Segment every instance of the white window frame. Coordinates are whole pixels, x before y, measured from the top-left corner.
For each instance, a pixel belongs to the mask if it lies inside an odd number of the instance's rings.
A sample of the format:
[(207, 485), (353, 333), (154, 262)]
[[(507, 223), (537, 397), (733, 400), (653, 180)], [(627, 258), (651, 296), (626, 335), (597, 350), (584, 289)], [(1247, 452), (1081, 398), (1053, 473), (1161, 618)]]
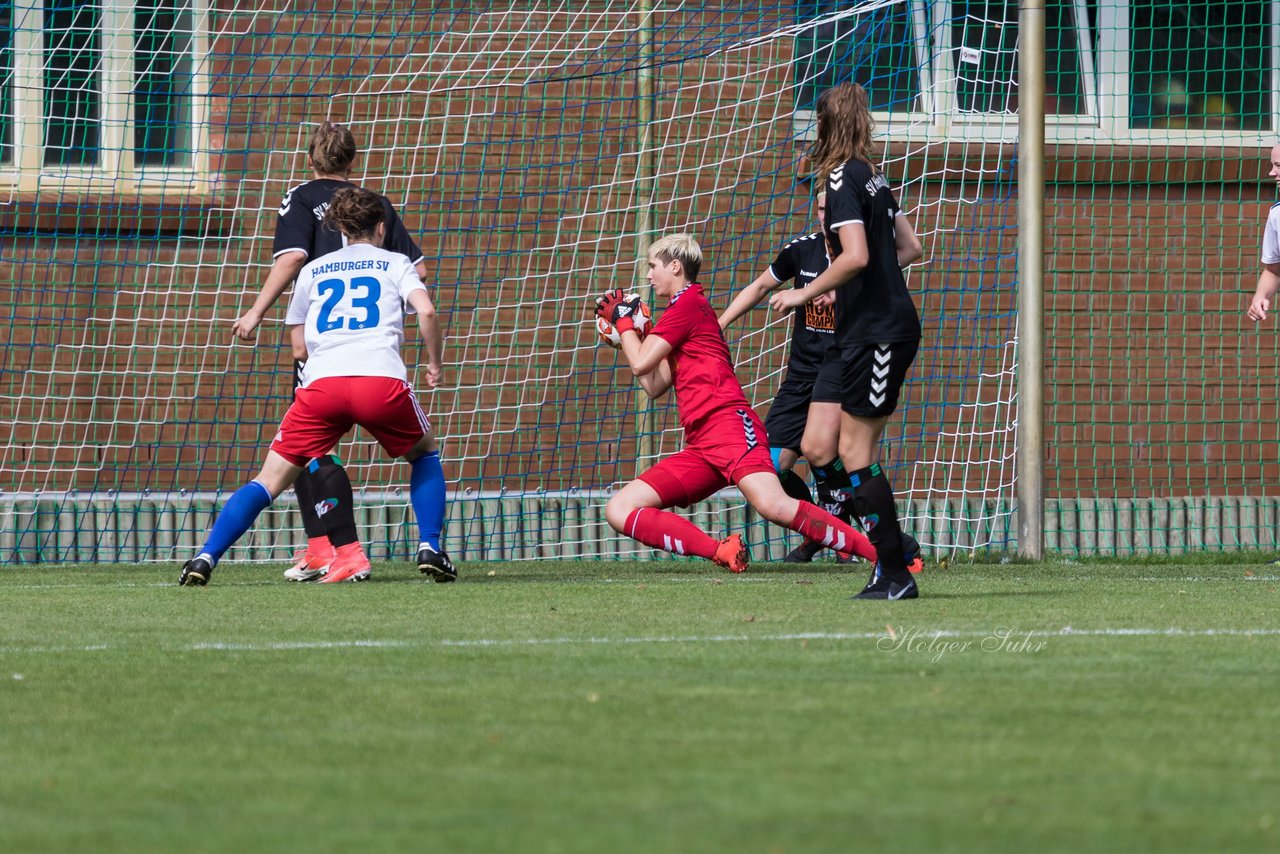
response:
[(0, 187), (18, 193), (36, 193), (67, 190), (91, 193), (138, 193), (207, 192), (212, 185), (208, 137), (208, 45), (209, 17), (208, 0), (191, 0), (193, 33), (191, 56), (192, 81), (187, 117), (190, 152), (187, 163), (173, 166), (142, 166), (134, 162), (134, 75), (133, 2), (101, 2), (101, 36), (99, 161), (93, 165), (45, 165), (44, 160), (44, 0), (15, 0), (12, 12), (13, 94), (13, 163), (0, 165)]
[(1070, 139), (1048, 141), (1108, 144), (1240, 148), (1271, 147), (1280, 129), (1280, 2), (1270, 1), (1270, 80), (1271, 104), (1270, 127), (1258, 130), (1237, 130), (1217, 128), (1182, 129), (1170, 128), (1129, 128), (1131, 99), (1130, 34), (1130, 0), (1099, 0), (1099, 52), (1104, 59), (1098, 75), (1102, 92), (1104, 122), (1091, 133), (1080, 133)]
[[(937, 128), (946, 138), (990, 142), (1015, 142), (1018, 135), (1017, 114), (999, 113), (962, 113), (958, 111), (957, 71), (954, 60), (957, 51), (952, 43), (952, 0), (937, 0), (938, 19), (948, 24), (936, 28), (940, 43), (938, 51), (939, 75), (941, 80)], [(1095, 59), (1088, 27), (1081, 22), (1087, 20), (1086, 0), (1070, 0), (1073, 10), (1080, 71), (1084, 93), (1085, 112), (1081, 114), (1046, 113), (1046, 141), (1055, 141), (1054, 136), (1069, 136), (1076, 140), (1080, 128), (1098, 127), (1100, 120)]]
[[(917, 35), (929, 33), (926, 11), (926, 0), (904, 0), (908, 4), (913, 32), (913, 42), (919, 74), (920, 108), (904, 112), (872, 111), (878, 129), (894, 139), (905, 139), (919, 132), (921, 126), (928, 126), (939, 113), (934, 82), (935, 58), (930, 56), (931, 40)], [(800, 139), (811, 140), (816, 132), (816, 112), (812, 109), (794, 110), (793, 127)]]
[[(1087, 21), (1086, 0), (1072, 0), (1086, 112), (1082, 114), (1046, 114), (1045, 139), (1050, 144), (1157, 145), (1236, 147), (1270, 147), (1280, 135), (1280, 0), (1271, 1), (1271, 127), (1263, 130), (1130, 128), (1130, 0), (1099, 0), (1094, 28), (1099, 32), (1096, 56)], [(920, 143), (945, 141), (1015, 143), (1019, 131), (1015, 115), (959, 113), (956, 108), (957, 99), (950, 19), (953, 0), (906, 0), (910, 5), (920, 71), (922, 111), (873, 113), (879, 133), (892, 142)], [(803, 140), (812, 140), (816, 128), (813, 110), (797, 110), (794, 114), (794, 132)], [(932, 5), (934, 28), (929, 29), (925, 3)]]

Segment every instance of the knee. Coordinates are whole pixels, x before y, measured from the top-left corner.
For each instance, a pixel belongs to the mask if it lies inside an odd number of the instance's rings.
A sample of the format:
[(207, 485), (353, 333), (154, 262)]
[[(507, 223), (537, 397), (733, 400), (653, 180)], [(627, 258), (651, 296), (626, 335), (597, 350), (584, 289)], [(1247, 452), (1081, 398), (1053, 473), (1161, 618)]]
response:
[(838, 451), (841, 460), (845, 461), (856, 455), (855, 452), (856, 443), (847, 436), (842, 435), (839, 442)]
[(296, 470), (291, 477), (286, 473), (278, 471), (272, 471), (264, 468), (252, 480), (265, 489), (273, 502), (286, 488), (292, 484), (297, 475)]
[(411, 464), (423, 456), (434, 451), (438, 450), (433, 436), (429, 432), (419, 439), (411, 449), (402, 456), (403, 460)]
[(267, 491), (273, 500), (294, 482), (302, 470), (302, 467), (290, 462), (273, 451), (269, 451), (267, 459), (254, 480)]
[(785, 527), (790, 524), (795, 515), (797, 500), (780, 492), (777, 496), (772, 495), (760, 501), (755, 507), (758, 513), (769, 521)]
[(839, 455), (847, 471), (855, 472), (871, 464), (871, 453), (857, 437), (842, 435), (839, 444)]
[(634, 508), (626, 500), (620, 500), (620, 496), (616, 495), (607, 503), (605, 510), (605, 518), (609, 525), (618, 533), (625, 533), (626, 522)]
[(823, 465), (830, 462), (831, 458), (835, 456), (836, 450), (832, 441), (826, 437), (819, 439), (806, 436), (801, 442), (801, 452), (805, 459), (814, 464)]

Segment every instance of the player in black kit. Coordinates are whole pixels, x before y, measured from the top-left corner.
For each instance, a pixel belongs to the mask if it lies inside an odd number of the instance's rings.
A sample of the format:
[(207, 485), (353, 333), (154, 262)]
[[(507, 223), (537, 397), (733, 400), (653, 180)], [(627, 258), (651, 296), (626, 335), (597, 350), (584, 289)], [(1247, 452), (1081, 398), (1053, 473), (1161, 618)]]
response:
[[(795, 464), (804, 453), (802, 447), (812, 400), (829, 400), (834, 406), (835, 420), (827, 425), (829, 434), (839, 435), (839, 385), (815, 387), (826, 352), (834, 338), (835, 326), (834, 304), (808, 304), (796, 309), (786, 376), (770, 406), (765, 422), (766, 432), (779, 478), (788, 494), (800, 500), (813, 501), (807, 485), (794, 470)], [(763, 301), (766, 295), (785, 282), (794, 280), (796, 288), (805, 286), (826, 270), (829, 260), (825, 238), (820, 230), (796, 238), (784, 246), (768, 269), (742, 290), (718, 317), (722, 331)], [(823, 546), (818, 543), (807, 542), (786, 558), (790, 562), (808, 562)], [(838, 510), (819, 484), (819, 504), (836, 516)], [(825, 191), (814, 198), (814, 209), (820, 228), (825, 204)]]
[[(823, 227), (833, 255), (829, 268), (805, 287), (776, 292), (769, 301), (775, 311), (788, 311), (837, 289), (835, 342), (825, 356), (823, 371), (840, 364), (841, 410), (839, 453), (847, 488), (836, 471), (833, 487), (851, 489), (853, 514), (862, 520), (879, 558), (869, 583), (855, 598), (898, 600), (918, 597), (918, 587), (908, 567), (892, 488), (876, 460), (880, 436), (897, 405), (899, 391), (919, 347), (922, 325), (901, 269), (924, 255), (920, 242), (873, 159), (872, 122), (865, 90), (857, 84), (842, 84), (824, 92), (817, 103), (817, 135), (808, 155), (813, 168), (825, 183), (827, 209)], [(836, 460), (820, 461), (809, 460), (824, 470), (834, 470)]]
[[(788, 494), (800, 500), (813, 501), (806, 481), (793, 471), (799, 457), (826, 459), (836, 458), (840, 428), (842, 366), (839, 361), (825, 362), (826, 354), (834, 340), (836, 315), (833, 296), (825, 300), (812, 301), (796, 308), (786, 376), (769, 407), (765, 427), (778, 476)], [(826, 193), (823, 189), (814, 197), (814, 213), (821, 230), (797, 237), (784, 246), (766, 272), (742, 289), (718, 319), (722, 330), (751, 310), (781, 284), (794, 279), (796, 289), (805, 287), (823, 273), (830, 264), (830, 250), (821, 225), (824, 220)], [(830, 489), (833, 472), (815, 471), (819, 506), (846, 522), (851, 518), (845, 491)], [(784, 557), (784, 562), (802, 563), (811, 561), (825, 546), (810, 539)], [(904, 533), (904, 549), (911, 571), (919, 571), (923, 566), (916, 541)]]
[[(273, 246), (273, 266), (252, 307), (233, 323), (233, 335), (242, 340), (253, 340), (263, 316), (288, 288), (306, 263), (344, 247), (343, 234), (325, 222), (325, 214), (338, 190), (356, 187), (348, 178), (358, 152), (353, 133), (346, 127), (325, 122), (318, 126), (309, 142), (309, 162), (315, 178), (289, 190), (281, 203)], [(359, 541), (354, 520), (352, 490), (348, 474), (333, 453), (311, 461), (295, 482), (294, 486), (308, 539), (307, 548), (299, 551), (285, 577), (295, 581), (315, 581), (324, 575), (339, 546)], [(426, 280), (425, 257), (405, 228), (388, 199), (380, 197), (385, 213), (386, 237), (382, 248), (405, 255), (414, 263), (419, 276)], [(307, 355), (301, 326), (294, 326), (291, 342), (294, 359), (294, 383), (296, 388)], [(440, 581), (441, 574), (430, 573)]]

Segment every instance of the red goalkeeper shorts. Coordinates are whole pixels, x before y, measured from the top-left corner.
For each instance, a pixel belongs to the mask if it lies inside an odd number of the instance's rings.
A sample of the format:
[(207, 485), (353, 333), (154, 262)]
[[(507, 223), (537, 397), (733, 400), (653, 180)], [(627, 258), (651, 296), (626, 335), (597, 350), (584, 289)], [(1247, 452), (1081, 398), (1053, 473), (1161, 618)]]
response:
[(665, 507), (678, 506), (687, 507), (756, 472), (773, 472), (774, 468), (763, 423), (752, 409), (734, 409), (714, 416), (698, 432), (686, 448), (643, 472), (638, 478), (654, 489)]
[(295, 400), (286, 413), (270, 449), (296, 465), (304, 465), (311, 459), (328, 453), (342, 436), (356, 424), (366, 429), (392, 457), (399, 457), (408, 452), (431, 428), (408, 383), (391, 377), (360, 376), (356, 377), (324, 377), (296, 391)]

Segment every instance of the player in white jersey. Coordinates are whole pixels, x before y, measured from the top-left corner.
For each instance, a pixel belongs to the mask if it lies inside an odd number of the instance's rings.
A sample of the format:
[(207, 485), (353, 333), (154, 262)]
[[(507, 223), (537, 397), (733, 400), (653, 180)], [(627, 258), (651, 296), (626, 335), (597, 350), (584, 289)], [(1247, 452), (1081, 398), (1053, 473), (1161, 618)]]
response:
[[(242, 340), (253, 340), (263, 316), (294, 281), (304, 265), (346, 246), (342, 233), (323, 218), (336, 192), (357, 186), (348, 180), (359, 150), (351, 129), (325, 121), (316, 128), (307, 147), (313, 179), (290, 189), (281, 202), (272, 249), (274, 261), (269, 274), (252, 307), (233, 324), (233, 335)], [(312, 581), (323, 575), (336, 555), (336, 549), (359, 540), (354, 513), (350, 478), (335, 453), (327, 453), (309, 462), (293, 485), (308, 543), (294, 555), (293, 564), (283, 575), (291, 581)], [(401, 253), (415, 262), (420, 278), (426, 279), (424, 256), (388, 199), (383, 198), (385, 236), (382, 248)], [(294, 360), (294, 388), (301, 386), (301, 372), (307, 356), (302, 326), (295, 326), (290, 337)]]
[[(1265, 320), (1270, 307), (1271, 300), (1280, 287), (1280, 202), (1271, 207), (1264, 229), (1261, 260), (1263, 270), (1259, 277), (1256, 289), (1247, 312), (1249, 318), (1255, 321)], [(1271, 164), (1269, 175), (1280, 188), (1280, 144), (1272, 148), (1270, 156)]]
[[(437, 580), (454, 580), (457, 573), (439, 543), (444, 516), (445, 483), (433, 432), (408, 383), (406, 368), (400, 356), (406, 303), (415, 309), (428, 354), (424, 377), (428, 387), (436, 387), (442, 372), (442, 339), (434, 307), (409, 258), (380, 248), (385, 236), (385, 211), (379, 195), (354, 187), (336, 193), (325, 218), (340, 228), (350, 245), (306, 265), (300, 273), (287, 316), (288, 324), (304, 326), (308, 357), (300, 386), (257, 476), (234, 493), (216, 520), (201, 553), (184, 564), (179, 581), (182, 586), (204, 586), (221, 556), (250, 528), (260, 512), (297, 478), (304, 465), (325, 452), (356, 423), (365, 429), (393, 456), (403, 457), (412, 467), (409, 496), (420, 527), (419, 570)], [(369, 562), (358, 542), (341, 547), (320, 583), (366, 580), (370, 574)]]
[(415, 270), (406, 257), (366, 243), (351, 243), (348, 247), (304, 266), (298, 278), (286, 316), (286, 325), (303, 327), (308, 358), (301, 372), (301, 388), (311, 387), (318, 379), (341, 376), (385, 376), (407, 381), (407, 370), (399, 354), (404, 337), (402, 303), (410, 301), (415, 290), (425, 290)]

